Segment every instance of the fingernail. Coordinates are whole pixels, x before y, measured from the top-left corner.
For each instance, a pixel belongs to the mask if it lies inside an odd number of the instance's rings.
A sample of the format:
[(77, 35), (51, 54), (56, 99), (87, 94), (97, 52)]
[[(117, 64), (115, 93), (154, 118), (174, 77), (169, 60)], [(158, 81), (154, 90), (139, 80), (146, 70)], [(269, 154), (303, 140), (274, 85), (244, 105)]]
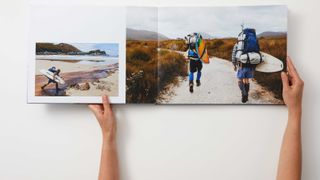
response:
[(102, 97), (104, 102), (107, 101), (107, 96), (106, 95), (102, 95), (104, 96)]

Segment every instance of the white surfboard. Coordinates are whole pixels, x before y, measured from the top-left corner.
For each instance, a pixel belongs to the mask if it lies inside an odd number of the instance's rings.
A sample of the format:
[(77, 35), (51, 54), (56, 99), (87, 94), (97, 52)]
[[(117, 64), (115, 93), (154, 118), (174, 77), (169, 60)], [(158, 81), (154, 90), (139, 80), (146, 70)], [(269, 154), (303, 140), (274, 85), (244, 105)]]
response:
[(283, 70), (284, 66), (282, 61), (271, 55), (263, 52), (261, 52), (262, 57), (263, 61), (261, 64), (257, 65), (257, 67), (255, 69), (256, 71), (268, 73), (278, 72)]
[(65, 84), (65, 81), (60, 77), (56, 75), (54, 79), (53, 76), (55, 75), (51, 72), (45, 69), (41, 69), (40, 72), (45, 76), (50, 79), (55, 81), (61, 84)]

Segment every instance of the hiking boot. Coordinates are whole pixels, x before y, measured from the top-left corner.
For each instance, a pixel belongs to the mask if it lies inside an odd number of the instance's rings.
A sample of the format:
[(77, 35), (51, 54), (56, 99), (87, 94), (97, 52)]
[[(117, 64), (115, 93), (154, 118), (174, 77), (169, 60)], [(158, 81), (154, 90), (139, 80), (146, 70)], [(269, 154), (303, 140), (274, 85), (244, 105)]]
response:
[(246, 103), (248, 100), (248, 96), (244, 95), (242, 95), (242, 103)]
[(196, 85), (199, 86), (201, 85), (200, 80), (196, 80)]
[(250, 86), (250, 84), (244, 84), (244, 89), (245, 87), (246, 94), (249, 94)]
[(190, 81), (189, 84), (189, 90), (192, 94), (193, 92), (193, 85), (194, 87), (193, 82)]

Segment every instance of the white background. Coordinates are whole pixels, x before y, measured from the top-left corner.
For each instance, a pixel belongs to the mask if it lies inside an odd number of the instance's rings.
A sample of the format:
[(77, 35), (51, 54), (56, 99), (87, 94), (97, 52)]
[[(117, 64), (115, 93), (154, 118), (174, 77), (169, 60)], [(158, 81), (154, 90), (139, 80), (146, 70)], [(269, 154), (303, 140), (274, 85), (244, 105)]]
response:
[[(279, 148), (287, 119), (286, 108), (282, 106), (181, 106), (125, 105), (115, 107), (118, 120), (118, 146), (122, 179), (129, 180), (204, 180), (208, 179), (229, 180), (268, 180), (275, 179)], [(27, 30), (26, 13), (27, 2), (20, 0), (1, 0), (0, 13), (0, 59), (1, 63), (0, 70), (1, 83), (0, 90), (1, 97), (0, 124), (0, 180), (67, 180), (72, 179), (85, 180), (97, 178), (101, 144), (100, 130), (96, 121), (85, 105), (26, 105)], [(315, 180), (320, 179), (320, 121), (319, 96), (320, 88), (319, 64), (320, 20), (319, 1), (313, 0), (272, 1), (244, 0), (240, 1), (232, 0), (228, 1), (224, 0), (201, 0), (197, 1), (187, 0), (147, 0), (131, 1), (119, 0), (115, 2), (120, 5), (164, 5), (168, 6), (179, 5), (239, 5), (270, 4), (288, 4), (289, 12), (289, 52), (298, 68), (305, 82), (303, 126), (303, 180)], [(114, 1), (87, 0), (91, 3), (110, 4)], [(61, 2), (78, 4), (86, 0), (61, 1)]]

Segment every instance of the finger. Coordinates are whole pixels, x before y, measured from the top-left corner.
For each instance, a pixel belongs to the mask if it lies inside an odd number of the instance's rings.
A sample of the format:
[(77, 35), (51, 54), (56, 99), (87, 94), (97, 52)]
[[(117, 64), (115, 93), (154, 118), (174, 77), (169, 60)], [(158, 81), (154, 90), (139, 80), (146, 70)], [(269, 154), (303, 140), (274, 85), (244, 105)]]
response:
[(291, 61), (290, 57), (287, 57), (287, 72), (289, 81), (289, 85), (295, 84), (296, 82), (296, 77), (295, 79), (293, 73), (292, 68), (289, 64)]
[(290, 75), (295, 79), (299, 79), (299, 75), (297, 71), (292, 62), (291, 58), (288, 56), (287, 61), (290, 72)]
[(289, 87), (289, 81), (288, 76), (285, 72), (281, 72), (281, 76), (283, 88), (283, 90), (287, 90)]
[(102, 98), (103, 106), (105, 111), (111, 111), (111, 108), (108, 96), (104, 95)]

